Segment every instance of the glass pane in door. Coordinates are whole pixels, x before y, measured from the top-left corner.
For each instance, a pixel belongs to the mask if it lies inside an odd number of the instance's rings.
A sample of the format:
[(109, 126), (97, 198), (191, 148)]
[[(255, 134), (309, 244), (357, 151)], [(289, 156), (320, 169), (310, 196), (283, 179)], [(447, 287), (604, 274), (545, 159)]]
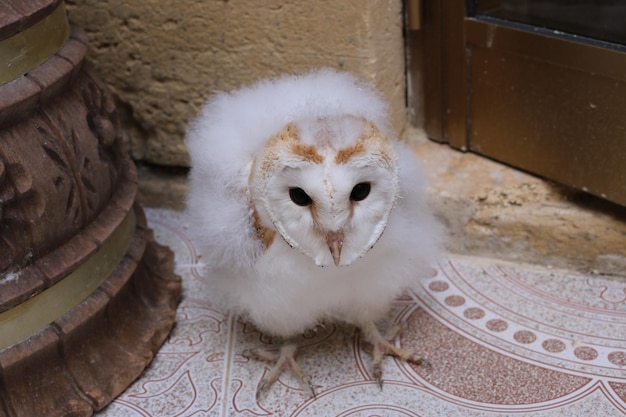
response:
[(626, 45), (626, 1), (620, 0), (469, 0), (468, 8), (470, 15), (497, 18), (537, 26), (610, 42)]

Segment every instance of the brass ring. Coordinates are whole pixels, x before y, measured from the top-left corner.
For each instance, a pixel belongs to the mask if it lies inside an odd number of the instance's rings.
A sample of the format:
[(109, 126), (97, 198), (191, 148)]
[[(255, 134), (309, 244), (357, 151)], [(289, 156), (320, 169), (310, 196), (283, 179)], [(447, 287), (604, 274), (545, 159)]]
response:
[(49, 15), (32, 26), (6, 39), (0, 41), (0, 85), (16, 79), (32, 70), (58, 52), (69, 38), (70, 28), (63, 1), (57, 8)]
[(59, 282), (28, 300), (0, 314), (0, 350), (5, 348), (33, 334), (53, 322), (83, 301), (107, 279), (124, 257), (133, 239), (136, 222), (135, 211), (131, 209), (124, 219), (104, 243), (85, 262)]

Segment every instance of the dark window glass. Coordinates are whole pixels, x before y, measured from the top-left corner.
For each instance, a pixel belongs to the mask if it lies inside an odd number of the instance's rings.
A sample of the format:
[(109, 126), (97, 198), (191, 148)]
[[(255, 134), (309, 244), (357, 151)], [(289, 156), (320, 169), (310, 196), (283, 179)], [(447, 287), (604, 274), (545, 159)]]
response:
[(622, 0), (469, 0), (468, 9), (473, 16), (482, 16), (508, 20), (563, 32), (626, 45), (626, 1)]

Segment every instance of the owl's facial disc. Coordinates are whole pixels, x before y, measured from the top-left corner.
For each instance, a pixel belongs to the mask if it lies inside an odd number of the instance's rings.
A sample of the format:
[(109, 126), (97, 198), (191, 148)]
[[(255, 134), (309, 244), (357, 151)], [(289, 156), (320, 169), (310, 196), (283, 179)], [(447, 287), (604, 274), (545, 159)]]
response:
[[(261, 219), (267, 225), (271, 224), (287, 243), (313, 259), (318, 266), (347, 266), (366, 254), (375, 244), (384, 230), (390, 213), (398, 196), (398, 181), (396, 156), (387, 138), (371, 125), (361, 121), (361, 126), (351, 144), (337, 150), (330, 146), (322, 144), (317, 147), (303, 145), (297, 138), (295, 126), (290, 125), (274, 139), (276, 145), (271, 153), (267, 152), (264, 159), (256, 161), (251, 177), (251, 197)], [(268, 171), (263, 172), (263, 167), (268, 167)]]

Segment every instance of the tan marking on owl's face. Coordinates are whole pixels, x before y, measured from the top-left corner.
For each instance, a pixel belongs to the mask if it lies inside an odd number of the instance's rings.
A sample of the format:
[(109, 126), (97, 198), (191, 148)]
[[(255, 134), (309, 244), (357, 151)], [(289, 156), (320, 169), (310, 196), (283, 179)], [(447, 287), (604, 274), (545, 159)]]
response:
[(314, 146), (308, 145), (304, 145), (297, 143), (292, 145), (291, 151), (296, 155), (300, 156), (304, 159), (310, 161), (314, 163), (323, 163), (324, 157), (318, 153)]
[(303, 145), (300, 141), (298, 129), (294, 123), (289, 123), (284, 128), (269, 139), (262, 155), (259, 159), (259, 167), (261, 172), (265, 175), (269, 175), (286, 155), (299, 157), (303, 160), (319, 164), (324, 161), (324, 157), (318, 153), (314, 146), (307, 145)]
[(324, 157), (318, 153), (315, 147), (310, 145), (304, 145), (300, 143), (299, 133), (297, 128), (294, 123), (289, 123), (285, 128), (269, 140), (268, 147), (279, 146), (284, 149), (288, 148), (293, 155), (299, 156), (305, 160), (315, 163), (321, 163), (324, 161)]
[(299, 138), (296, 136), (294, 141), (291, 145), (291, 151), (293, 154), (301, 157), (305, 160), (318, 164), (324, 162), (324, 157), (318, 153), (315, 147), (310, 145), (304, 145), (299, 142)]
[(360, 137), (354, 145), (340, 150), (337, 153), (335, 157), (335, 162), (338, 164), (345, 164), (352, 158), (358, 155), (363, 155), (366, 151), (364, 140)]
[(353, 158), (364, 155), (374, 149), (388, 167), (394, 163), (393, 157), (394, 153), (390, 145), (388, 138), (371, 122), (365, 119), (361, 119), (365, 126), (365, 132), (356, 140), (355, 144), (346, 148), (339, 150), (335, 157), (336, 164), (347, 164)]
[(272, 245), (276, 232), (276, 231), (268, 228), (263, 225), (255, 209), (252, 215), (253, 223), (253, 227), (256, 234), (257, 239), (263, 242), (265, 251)]

